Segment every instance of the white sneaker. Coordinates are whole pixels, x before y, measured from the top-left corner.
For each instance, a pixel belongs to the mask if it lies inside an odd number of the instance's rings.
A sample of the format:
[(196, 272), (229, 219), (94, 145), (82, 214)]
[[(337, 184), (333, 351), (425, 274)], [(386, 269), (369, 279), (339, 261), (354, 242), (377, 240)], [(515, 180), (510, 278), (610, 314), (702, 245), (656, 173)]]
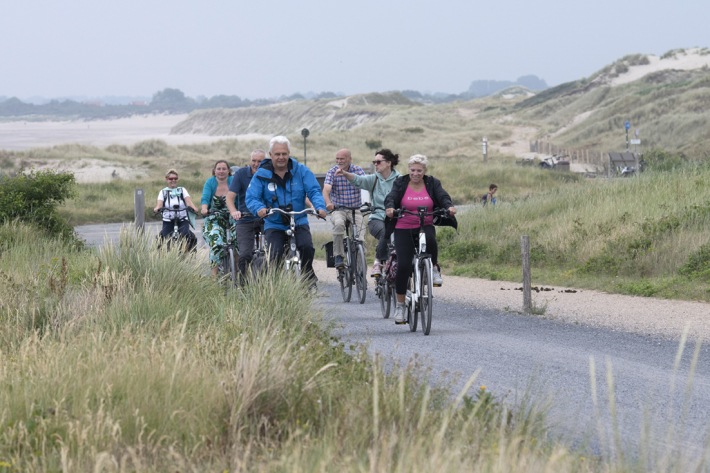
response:
[(405, 310), (405, 306), (404, 303), (397, 303), (397, 305), (395, 309), (394, 320), (396, 324), (404, 324), (405, 322), (405, 318), (404, 314)]
[(432, 285), (435, 286), (441, 286), (443, 283), (443, 281), (440, 270), (437, 264), (431, 269), (433, 269), (432, 274), (433, 272)]

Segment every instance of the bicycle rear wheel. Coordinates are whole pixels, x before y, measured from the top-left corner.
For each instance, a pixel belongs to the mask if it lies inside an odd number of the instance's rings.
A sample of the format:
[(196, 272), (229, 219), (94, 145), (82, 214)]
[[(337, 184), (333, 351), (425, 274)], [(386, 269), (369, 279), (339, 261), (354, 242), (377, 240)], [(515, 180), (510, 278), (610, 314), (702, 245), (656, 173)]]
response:
[(432, 264), (430, 259), (424, 259), (420, 264), (421, 283), (419, 305), (418, 310), (421, 315), (422, 331), (425, 335), (429, 335), (431, 328), (433, 304), (433, 288), (431, 276)]
[(407, 316), (409, 327), (411, 332), (416, 332), (417, 326), (417, 322), (418, 312), (416, 309), (412, 311), (412, 303), (411, 298), (414, 298), (413, 281), (410, 276), (408, 287), (409, 287), (408, 291), (410, 300), (407, 304)]
[(379, 296), (382, 315), (385, 319), (389, 318), (392, 298), (391, 291), (384, 277), (381, 276), (377, 278), (377, 283), (379, 291)]
[(366, 299), (367, 281), (366, 273), (367, 267), (367, 262), (366, 264), (364, 249), (362, 245), (358, 243), (356, 246), (354, 270), (355, 284), (359, 302), (360, 304), (364, 304)]

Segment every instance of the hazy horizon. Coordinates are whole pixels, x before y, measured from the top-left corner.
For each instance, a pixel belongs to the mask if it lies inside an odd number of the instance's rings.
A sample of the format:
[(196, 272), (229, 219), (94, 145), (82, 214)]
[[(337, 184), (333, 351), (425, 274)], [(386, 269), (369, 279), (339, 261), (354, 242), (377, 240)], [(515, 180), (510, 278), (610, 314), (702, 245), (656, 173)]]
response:
[(6, 47), (0, 50), (0, 62), (5, 66), (0, 79), (0, 96), (25, 98), (90, 97), (120, 96), (147, 97), (167, 87), (180, 89), (188, 96), (236, 95), (250, 99), (329, 91), (350, 94), (404, 89), (457, 94), (467, 90), (473, 80), (514, 80), (523, 75), (536, 75), (551, 86), (585, 77), (622, 56), (635, 53), (657, 54), (681, 47), (708, 46), (703, 23), (710, 13), (710, 4), (680, 0), (671, 7), (659, 0), (583, 3), (577, 4), (552, 0), (530, 3), (510, 0), (487, 5), (445, 0), (432, 5), (422, 1), (361, 2), (343, 5), (307, 0), (296, 5), (284, 2), (225, 2), (199, 3), (181, 0), (170, 2), (128, 0), (117, 4), (70, 0), (58, 4), (33, 0), (3, 4), (4, 18), (11, 18), (0, 31), (0, 39)]

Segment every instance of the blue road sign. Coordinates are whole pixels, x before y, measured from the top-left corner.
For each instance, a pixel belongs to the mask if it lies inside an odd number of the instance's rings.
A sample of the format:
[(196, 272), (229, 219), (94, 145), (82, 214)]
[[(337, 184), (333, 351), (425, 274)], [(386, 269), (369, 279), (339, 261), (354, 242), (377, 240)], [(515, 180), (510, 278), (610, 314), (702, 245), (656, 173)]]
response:
[(626, 130), (629, 130), (631, 126), (629, 121), (626, 121), (625, 126)]

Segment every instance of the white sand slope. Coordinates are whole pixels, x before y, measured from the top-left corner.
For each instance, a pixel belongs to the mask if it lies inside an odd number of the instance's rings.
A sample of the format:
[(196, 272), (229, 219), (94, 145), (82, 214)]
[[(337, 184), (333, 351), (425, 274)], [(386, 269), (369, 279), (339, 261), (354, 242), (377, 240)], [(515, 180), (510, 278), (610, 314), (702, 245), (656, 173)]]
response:
[(691, 70), (700, 69), (705, 66), (710, 67), (710, 56), (705, 49), (706, 55), (700, 48), (693, 48), (678, 53), (673, 57), (662, 59), (654, 55), (648, 55), (649, 63), (648, 65), (629, 66), (628, 72), (621, 74), (617, 77), (611, 79), (609, 84), (613, 86), (619, 85), (635, 81), (650, 73), (665, 70), (675, 69), (676, 70)]

